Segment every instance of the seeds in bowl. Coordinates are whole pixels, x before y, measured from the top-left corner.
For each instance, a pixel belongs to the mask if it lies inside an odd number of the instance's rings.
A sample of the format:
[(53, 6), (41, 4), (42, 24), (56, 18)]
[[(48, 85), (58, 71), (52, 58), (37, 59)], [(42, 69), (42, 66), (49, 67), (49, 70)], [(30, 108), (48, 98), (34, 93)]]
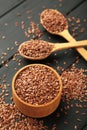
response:
[(40, 105), (48, 103), (55, 98), (58, 94), (60, 90), (60, 85), (58, 77), (54, 72), (55, 71), (53, 71), (44, 65), (36, 64), (32, 64), (34, 65), (31, 65), (25, 68), (21, 71), (20, 72), (17, 76), (15, 80), (14, 86), (15, 88), (16, 93), (20, 98), (22, 100), (25, 102), (26, 102), (33, 105)]
[(45, 41), (41, 40), (35, 40), (31, 39), (33, 40), (27, 41), (22, 44), (21, 45), (19, 48), (19, 50), (20, 54), (24, 56), (25, 57), (32, 59), (37, 59), (47, 57), (51, 52), (53, 48), (53, 45), (52, 45)]
[(65, 29), (67, 29), (68, 25), (66, 18), (59, 12), (56, 10), (51, 9), (47, 9), (43, 11), (40, 16), (41, 20), (41, 22), (46, 29), (50, 32), (58, 32), (58, 33), (64, 30)]

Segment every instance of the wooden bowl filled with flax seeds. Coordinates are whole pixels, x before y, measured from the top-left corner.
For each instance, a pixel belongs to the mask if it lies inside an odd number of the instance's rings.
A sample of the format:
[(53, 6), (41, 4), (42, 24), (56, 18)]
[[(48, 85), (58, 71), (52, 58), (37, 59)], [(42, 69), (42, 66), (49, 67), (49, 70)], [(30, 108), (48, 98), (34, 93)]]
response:
[(12, 81), (12, 85), (13, 99), (16, 106), (23, 114), (28, 116), (37, 118), (44, 117), (49, 115), (55, 111), (59, 105), (61, 98), (62, 88), (62, 84), (61, 79), (59, 75), (53, 68), (46, 65), (40, 64), (30, 64), (20, 69), (14, 76)]

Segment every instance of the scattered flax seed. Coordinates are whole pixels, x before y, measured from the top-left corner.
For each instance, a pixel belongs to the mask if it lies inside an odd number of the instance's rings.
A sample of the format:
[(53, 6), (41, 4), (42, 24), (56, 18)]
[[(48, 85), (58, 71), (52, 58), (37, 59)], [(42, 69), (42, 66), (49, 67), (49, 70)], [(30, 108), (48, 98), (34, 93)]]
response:
[(57, 0), (60, 2), (62, 2), (62, 0)]
[(76, 129), (78, 128), (76, 124), (74, 127), (75, 130), (78, 130)]
[(3, 59), (1, 63), (4, 65), (4, 61)]
[(87, 117), (87, 113), (85, 112), (80, 113), (83, 115), (86, 115)]
[(14, 42), (15, 46), (18, 46), (19, 45), (17, 41)]
[(64, 121), (64, 124), (67, 125), (69, 123), (66, 121)]
[(32, 16), (28, 16), (27, 19), (31, 20)]
[(22, 65), (20, 64), (22, 63), (18, 63), (18, 66)]
[(76, 21), (76, 23), (80, 23), (81, 22), (79, 17)]
[(6, 26), (8, 26), (8, 23), (3, 24)]
[(21, 28), (24, 29), (25, 27), (25, 22), (23, 21), (21, 21)]
[(39, 120), (28, 117), (24, 116), (23, 114), (19, 112), (17, 108), (16, 108), (14, 104), (8, 104), (4, 102), (3, 104), (3, 100), (1, 100), (0, 103), (0, 130), (9, 130), (7, 129), (12, 130), (40, 130), (44, 129), (42, 130), (47, 130), (47, 126), (44, 126), (43, 122), (44, 123), (42, 120), (38, 121)]
[(85, 18), (84, 17), (83, 22), (87, 22), (87, 19)]
[(7, 50), (9, 51), (10, 49), (8, 46)]
[(8, 54), (6, 52), (2, 52), (2, 56), (6, 56)]
[(6, 78), (8, 76), (5, 74), (3, 74), (3, 77)]
[(59, 4), (58, 4), (61, 8), (62, 4), (62, 1), (64, 0), (58, 0)]
[(11, 50), (14, 50), (14, 47), (11, 47)]
[(81, 104), (75, 103), (76, 107), (79, 108), (83, 108), (83, 106)]
[[(78, 100), (83, 101), (81, 100), (85, 99), (85, 94), (87, 93), (86, 89), (87, 91), (87, 75), (84, 74), (84, 70), (72, 67), (71, 69), (68, 69), (63, 72), (61, 76), (63, 85), (62, 98), (64, 101), (66, 97), (67, 102), (68, 101), (73, 100)], [(76, 102), (76, 107), (82, 108), (82, 105), (81, 104), (77, 104)]]
[(21, 16), (21, 13), (19, 12), (18, 11), (17, 16)]
[(56, 124), (53, 124), (52, 129), (50, 130), (56, 130)]
[(5, 65), (8, 69), (8, 64), (6, 64)]
[(81, 122), (81, 119), (79, 118), (77, 118), (77, 121)]
[(57, 113), (56, 116), (57, 117), (59, 118), (60, 117), (60, 113)]
[(82, 33), (86, 30), (85, 29), (84, 27), (80, 29), (81, 34)]
[(7, 87), (10, 87), (12, 85), (8, 84), (7, 83)]
[(84, 29), (83, 24), (86, 24), (87, 19), (86, 18), (82, 19), (73, 17), (69, 17), (68, 19), (69, 23), (69, 27), (70, 26), (72, 30), (71, 29), (72, 33), (72, 36), (75, 37), (79, 35), (81, 33), (85, 32), (85, 27)]
[(57, 66), (56, 70), (57, 69), (59, 71), (64, 71), (64, 68), (61, 66)]
[[(37, 119), (33, 119), (29, 117), (24, 116), (23, 114), (19, 112), (17, 108), (16, 108), (14, 104), (8, 104), (4, 102), (3, 104), (4, 98), (4, 96), (9, 96), (9, 93), (4, 93), (8, 91), (4, 90), (7, 88), (5, 87), (11, 87), (11, 85), (9, 84), (5, 85), (6, 81), (4, 79), (3, 82), (1, 77), (0, 76), (0, 81), (3, 83), (2, 84), (0, 83), (0, 89), (2, 89), (2, 93), (0, 93), (0, 130), (36, 130), (47, 130), (48, 128), (49, 127), (42, 125), (45, 123), (42, 121), (38, 121)], [(63, 81), (64, 86), (63, 91), (62, 101), (64, 101), (67, 99), (69, 101), (73, 99), (75, 100), (78, 99), (81, 101), (83, 101), (87, 102), (87, 99), (86, 100), (84, 96), (86, 96), (87, 97), (87, 76), (84, 75), (83, 71), (75, 68), (71, 69), (73, 70), (66, 70), (62, 73), (63, 79), (66, 81)], [(42, 34), (39, 28), (38, 24), (31, 22), (29, 27), (27, 28), (25, 28), (25, 22), (22, 21), (21, 23), (21, 27), (25, 32), (26, 37), (30, 37), (33, 33), (33, 37), (40, 37)], [(71, 24), (71, 25), (73, 28), (72, 33), (73, 36), (77, 36), (78, 34), (77, 30), (78, 31), (81, 33), (83, 33), (85, 30), (85, 28), (81, 27), (81, 23), (80, 25), (81, 20), (78, 18), (72, 17), (72, 19), (68, 19), (72, 22), (76, 22)], [(75, 113), (78, 114), (78, 113), (84, 116), (87, 116), (87, 112), (82, 112), (81, 114), (79, 110), (76, 110)], [(0, 58), (3, 59), (4, 59), (4, 56), (8, 55), (4, 52), (3, 52), (1, 57)], [(84, 107), (80, 105), (80, 104), (76, 104), (76, 107), (82, 109)], [(20, 22), (16, 21), (15, 24), (16, 27), (18, 27)], [(56, 124), (54, 124), (52, 130), (58, 129), (56, 127)], [(57, 70), (63, 70), (63, 68), (59, 66), (58, 66)], [(68, 121), (64, 121), (64, 124), (67, 125), (68, 125)], [(14, 56), (13, 59), (15, 61), (17, 61), (16, 56)], [(87, 21), (87, 19), (83, 19), (83, 22), (86, 23)], [(77, 125), (75, 125), (74, 128), (76, 130), (78, 129)], [(13, 48), (9, 48), (8, 46), (7, 50), (13, 50)], [(5, 37), (3, 34), (2, 39), (6, 39), (6, 35)], [(18, 65), (20, 66), (21, 62), (22, 61), (18, 61)], [(77, 121), (79, 122), (82, 120), (78, 118), (77, 117)], [(57, 115), (57, 117), (59, 117), (61, 116), (59, 112)], [(15, 45), (18, 46), (18, 44), (15, 40)], [(3, 78), (5, 78), (8, 76), (4, 75), (3, 74)], [(32, 16), (28, 16), (29, 20), (30, 20)], [(3, 24), (6, 26), (8, 26), (8, 23)], [(16, 15), (21, 16), (21, 14), (19, 13)], [(0, 63), (4, 64), (4, 60)], [(61, 107), (61, 112), (63, 112), (63, 109)], [(8, 64), (5, 64), (6, 67), (8, 67)], [(69, 108), (65, 107), (65, 111), (66, 110)], [(63, 0), (57, 0), (60, 2), (62, 1)], [(17, 68), (15, 68), (13, 69), (17, 70)], [(87, 108), (87, 106), (83, 106), (86, 108)], [(67, 112), (64, 112), (66, 114), (67, 116)], [(60, 3), (60, 7), (62, 4)], [(28, 14), (29, 14), (28, 10), (27, 13)], [(73, 103), (72, 106), (70, 107), (73, 107)], [(44, 7), (42, 8), (47, 8), (45, 7)], [(66, 54), (68, 53), (66, 52), (65, 52)], [(56, 61), (54, 62), (59, 62), (57, 61)], [(65, 61), (64, 64), (66, 64)], [(71, 79), (69, 78), (70, 76), (71, 78)], [(12, 96), (11, 99), (12, 101)], [(65, 98), (66, 96), (66, 99)]]
[(80, 112), (78, 110), (74, 113), (78, 114)]
[(32, 21), (31, 23), (30, 21), (30, 24), (28, 28), (25, 28), (25, 22), (22, 21), (21, 24), (22, 31), (23, 29), (24, 31), (25, 36), (29, 38), (31, 35), (33, 38), (37, 38), (36, 37), (38, 38), (42, 35), (44, 34), (40, 31), (39, 26), (39, 24), (36, 24), (36, 23)]
[(66, 62), (62, 63), (65, 65), (66, 65)]
[(4, 88), (4, 84), (0, 84), (0, 89)]
[(15, 67), (14, 70), (17, 70), (17, 67)]
[(17, 20), (15, 23), (16, 28), (17, 27), (19, 26), (19, 22)]
[(32, 11), (33, 10), (28, 10), (27, 9), (26, 14), (30, 14)]
[(5, 96), (9, 96), (9, 93), (5, 93)]
[(6, 36), (2, 36), (2, 39), (6, 39)]
[(0, 59), (4, 59), (4, 56), (1, 56)]
[(15, 90), (18, 96), (24, 101), (31, 104), (38, 105), (45, 104), (49, 102), (55, 98), (59, 91), (59, 87), (60, 89), (58, 78), (53, 71), (46, 67), (41, 65), (32, 65), (34, 66), (29, 66), (20, 72), (16, 79), (15, 80)]

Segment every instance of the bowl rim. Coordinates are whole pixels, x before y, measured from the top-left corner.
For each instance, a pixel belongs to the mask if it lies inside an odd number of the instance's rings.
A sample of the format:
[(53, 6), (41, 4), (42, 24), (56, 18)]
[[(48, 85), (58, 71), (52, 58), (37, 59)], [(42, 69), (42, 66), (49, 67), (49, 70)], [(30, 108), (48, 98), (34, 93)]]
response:
[[(61, 95), (62, 91), (62, 82), (61, 78), (59, 74), (56, 70), (51, 67), (47, 65), (43, 64), (33, 63), (35, 64), (30, 64), (23, 67), (17, 71), (12, 80), (12, 91), (14, 95), (15, 93), (16, 98), (22, 103), (25, 105), (27, 105), (27, 106), (36, 108), (48, 106), (49, 105), (56, 101)], [(31, 104), (24, 101), (18, 96), (16, 92), (14, 87), (15, 81), (19, 73), (23, 70), (30, 66), (33, 66), (36, 65), (44, 66), (50, 69), (55, 73), (58, 78), (59, 82), (59, 91), (55, 98), (48, 102), (44, 104), (36, 105)]]

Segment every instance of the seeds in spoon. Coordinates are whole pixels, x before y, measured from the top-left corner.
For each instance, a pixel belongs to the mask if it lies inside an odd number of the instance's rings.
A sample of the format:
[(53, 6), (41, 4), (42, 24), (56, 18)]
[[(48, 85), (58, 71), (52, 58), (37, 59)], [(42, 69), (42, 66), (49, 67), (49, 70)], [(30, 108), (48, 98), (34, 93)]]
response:
[(68, 25), (66, 18), (59, 12), (56, 10), (50, 9), (46, 9), (48, 10), (43, 11), (40, 16), (41, 16), (41, 21), (45, 28), (50, 32), (54, 32), (58, 33), (64, 30), (65, 29), (67, 29)]
[(24, 56), (30, 57), (34, 59), (42, 58), (46, 57), (50, 54), (52, 50), (54, 45), (52, 45), (45, 41), (39, 40), (29, 40), (31, 41), (26, 41), (21, 47), (19, 51), (22, 53), (20, 54), (26, 55)]

